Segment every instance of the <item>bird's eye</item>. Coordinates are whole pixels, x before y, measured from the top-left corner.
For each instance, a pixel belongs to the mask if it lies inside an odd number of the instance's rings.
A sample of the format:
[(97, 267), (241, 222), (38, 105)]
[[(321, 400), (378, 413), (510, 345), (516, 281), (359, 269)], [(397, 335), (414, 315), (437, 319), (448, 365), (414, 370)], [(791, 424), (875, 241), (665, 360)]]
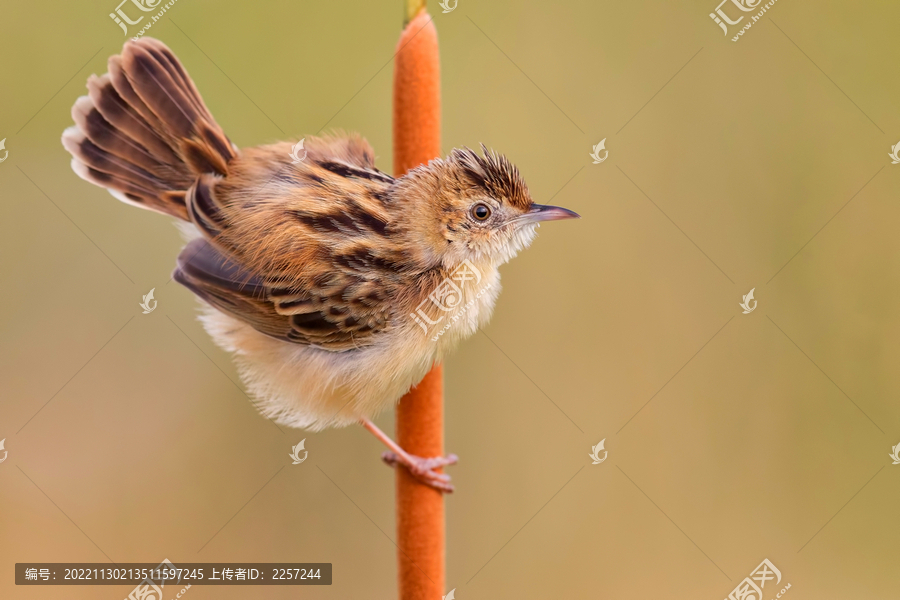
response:
[(479, 221), (484, 221), (490, 217), (491, 213), (491, 209), (485, 204), (479, 203), (472, 208), (471, 213), (474, 218)]

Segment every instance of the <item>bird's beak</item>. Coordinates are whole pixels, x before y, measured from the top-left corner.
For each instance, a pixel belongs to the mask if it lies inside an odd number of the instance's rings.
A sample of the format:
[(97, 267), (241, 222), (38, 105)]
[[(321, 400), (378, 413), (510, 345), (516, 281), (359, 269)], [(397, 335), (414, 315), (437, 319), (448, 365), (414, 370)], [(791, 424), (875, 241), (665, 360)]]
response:
[(561, 207), (546, 205), (532, 204), (530, 210), (522, 218), (527, 221), (534, 222), (580, 218), (580, 215), (570, 210)]

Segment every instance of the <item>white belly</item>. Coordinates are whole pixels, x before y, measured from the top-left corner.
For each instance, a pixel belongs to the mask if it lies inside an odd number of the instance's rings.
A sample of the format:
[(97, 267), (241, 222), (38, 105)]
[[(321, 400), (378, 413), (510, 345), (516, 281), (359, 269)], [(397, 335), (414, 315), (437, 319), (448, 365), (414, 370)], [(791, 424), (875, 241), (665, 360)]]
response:
[(494, 267), (482, 270), (482, 278), (478, 285), (464, 289), (459, 308), (440, 315), (441, 319), (435, 325), (427, 324), (427, 332), (409, 315), (401, 315), (374, 345), (347, 352), (332, 352), (313, 347), (281, 341), (262, 334), (246, 324), (207, 306), (200, 320), (219, 347), (233, 353), (242, 380), (264, 415), (283, 425), (314, 430), (343, 426), (374, 416), (393, 405), (430, 370), (435, 362), (439, 362), (464, 339), (469, 337), (488, 322), (500, 290), (499, 273)]

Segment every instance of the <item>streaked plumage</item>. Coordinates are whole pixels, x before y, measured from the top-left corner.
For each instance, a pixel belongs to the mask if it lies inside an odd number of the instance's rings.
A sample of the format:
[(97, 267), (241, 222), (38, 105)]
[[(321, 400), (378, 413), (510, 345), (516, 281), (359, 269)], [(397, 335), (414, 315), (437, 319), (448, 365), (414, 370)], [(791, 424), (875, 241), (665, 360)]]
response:
[[(76, 124), (63, 134), (63, 145), (73, 156), (72, 167), (79, 176), (110, 191), (118, 199), (192, 223), (199, 234), (180, 253), (174, 276), (207, 304), (201, 321), (220, 347), (234, 353), (243, 380), (266, 415), (285, 425), (317, 429), (368, 419), (393, 404), (452, 348), (487, 322), (500, 289), (498, 268), (531, 242), (538, 221), (573, 216), (569, 211), (533, 204), (523, 179), (505, 158), (486, 151), (455, 150), (445, 159), (436, 159), (397, 180), (375, 168), (372, 148), (359, 136), (306, 137), (306, 160), (292, 165), (292, 141), (238, 150), (216, 124), (180, 62), (162, 42), (145, 37), (126, 43), (121, 55), (109, 58), (109, 73), (88, 79), (89, 95), (78, 99), (71, 111)], [(463, 317), (435, 342), (410, 316), (438, 285), (467, 259), (482, 274), (480, 298), (473, 283), (462, 285), (462, 304), (475, 301)], [(474, 204), (487, 205), (490, 215), (482, 224), (472, 213)]]

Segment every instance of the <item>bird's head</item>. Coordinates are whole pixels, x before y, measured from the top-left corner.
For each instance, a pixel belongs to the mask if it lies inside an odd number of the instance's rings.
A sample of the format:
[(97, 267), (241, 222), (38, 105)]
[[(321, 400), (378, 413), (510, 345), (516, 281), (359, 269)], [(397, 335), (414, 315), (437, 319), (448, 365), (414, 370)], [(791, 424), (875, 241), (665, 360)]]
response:
[(498, 266), (508, 261), (534, 240), (537, 226), (544, 221), (578, 218), (578, 214), (565, 208), (536, 204), (532, 200), (527, 187), (516, 167), (505, 157), (489, 151), (482, 145), (482, 156), (469, 149), (454, 149), (446, 159), (437, 159), (413, 170), (398, 181), (395, 198), (406, 205), (403, 219), (423, 263), (430, 265), (441, 263), (450, 269), (466, 260)]

